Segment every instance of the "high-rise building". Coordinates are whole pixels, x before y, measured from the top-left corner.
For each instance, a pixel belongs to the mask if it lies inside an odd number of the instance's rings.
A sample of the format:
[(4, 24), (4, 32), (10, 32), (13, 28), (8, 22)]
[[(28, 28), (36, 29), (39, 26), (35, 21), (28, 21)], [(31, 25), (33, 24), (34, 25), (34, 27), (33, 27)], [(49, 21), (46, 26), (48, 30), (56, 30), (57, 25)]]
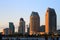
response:
[(11, 30), (13, 35), (14, 31), (15, 33), (15, 28), (13, 22), (9, 22), (9, 27)]
[(25, 32), (25, 22), (23, 18), (20, 18), (19, 26), (18, 29), (18, 33), (23, 34), (24, 36)]
[(8, 35), (12, 34), (12, 32), (9, 28), (5, 28), (4, 30), (3, 28), (3, 35)]
[(50, 32), (50, 34), (56, 31), (57, 23), (57, 18), (55, 10), (52, 8), (48, 8), (46, 12), (45, 19), (45, 31), (48, 35)]
[(32, 12), (31, 16), (30, 17), (30, 35), (34, 34), (38, 34), (39, 33), (40, 23), (40, 18), (38, 14), (38, 12)]

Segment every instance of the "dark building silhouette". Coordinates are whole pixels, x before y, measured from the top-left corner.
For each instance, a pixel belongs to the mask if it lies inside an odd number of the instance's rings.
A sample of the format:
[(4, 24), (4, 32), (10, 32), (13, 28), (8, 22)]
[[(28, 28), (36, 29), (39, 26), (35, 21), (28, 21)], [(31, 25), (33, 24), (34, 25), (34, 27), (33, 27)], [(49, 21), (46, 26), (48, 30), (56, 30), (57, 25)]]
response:
[(25, 32), (25, 22), (23, 18), (20, 18), (19, 26), (18, 29), (18, 33), (23, 34), (24, 36)]
[(45, 25), (41, 25), (39, 29), (40, 33), (40, 35), (44, 35), (45, 33)]
[(30, 25), (28, 26), (27, 24), (27, 32), (29, 35), (30, 31)]
[(32, 12), (30, 18), (30, 35), (34, 34), (38, 34), (39, 32), (40, 22), (40, 18), (38, 14), (38, 12)]
[(40, 32), (45, 32), (45, 25), (41, 25), (40, 28)]
[(2, 33), (0, 33), (0, 40), (2, 40)]
[(15, 31), (15, 28), (13, 22), (9, 22), (9, 27), (12, 32), (13, 35)]
[(57, 18), (55, 10), (52, 8), (48, 8), (46, 12), (45, 19), (45, 31), (48, 35), (48, 33), (52, 33), (56, 31), (57, 25)]
[(55, 34), (56, 34), (60, 35), (60, 29), (58, 30), (56, 30)]

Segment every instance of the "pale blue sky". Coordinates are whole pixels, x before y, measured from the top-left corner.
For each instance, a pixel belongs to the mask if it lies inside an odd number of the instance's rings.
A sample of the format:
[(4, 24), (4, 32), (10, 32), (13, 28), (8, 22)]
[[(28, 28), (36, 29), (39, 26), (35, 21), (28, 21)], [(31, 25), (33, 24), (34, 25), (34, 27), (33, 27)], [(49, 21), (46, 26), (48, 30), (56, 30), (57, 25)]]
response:
[[(8, 22), (14, 22), (16, 28), (16, 32), (19, 24), (19, 20), (22, 16), (26, 22), (26, 24), (30, 24), (29, 23), (30, 16), (32, 11), (34, 11), (38, 12), (40, 17), (40, 21), (41, 25), (44, 24), (45, 24), (45, 13), (47, 8), (50, 7), (55, 9), (57, 16), (57, 25), (60, 25), (60, 0), (0, 0), (0, 30), (4, 29), (4, 28), (8, 27)], [(59, 28), (59, 27), (58, 26), (58, 28)]]

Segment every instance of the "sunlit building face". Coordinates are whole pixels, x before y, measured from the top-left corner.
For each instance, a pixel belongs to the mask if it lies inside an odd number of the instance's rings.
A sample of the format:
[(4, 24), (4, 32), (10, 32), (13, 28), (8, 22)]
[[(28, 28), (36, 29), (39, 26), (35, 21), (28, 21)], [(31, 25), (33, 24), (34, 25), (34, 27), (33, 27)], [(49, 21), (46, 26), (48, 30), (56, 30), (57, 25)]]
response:
[(34, 34), (38, 34), (40, 25), (40, 18), (37, 12), (32, 12), (31, 16), (30, 17), (30, 35)]
[(52, 33), (56, 31), (57, 24), (57, 20), (55, 10), (51, 8), (48, 8), (46, 12), (45, 19), (45, 26), (46, 24), (45, 29), (45, 31), (48, 35), (48, 33)]

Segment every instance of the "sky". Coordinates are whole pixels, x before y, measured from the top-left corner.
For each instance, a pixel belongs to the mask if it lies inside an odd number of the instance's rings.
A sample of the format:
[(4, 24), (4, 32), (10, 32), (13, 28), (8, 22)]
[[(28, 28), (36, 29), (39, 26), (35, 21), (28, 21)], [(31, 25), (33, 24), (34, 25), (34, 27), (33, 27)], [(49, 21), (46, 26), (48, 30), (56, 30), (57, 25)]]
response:
[(45, 14), (48, 7), (53, 8), (55, 9), (57, 16), (57, 27), (58, 25), (57, 29), (60, 29), (59, 25), (60, 27), (60, 0), (0, 0), (0, 33), (4, 28), (8, 28), (9, 26), (9, 22), (13, 22), (15, 26), (15, 31), (19, 30), (18, 29), (19, 23), (19, 21), (21, 17), (24, 18), (24, 19), (26, 23), (26, 25), (29, 25), (30, 20), (30, 16), (32, 12), (33, 11), (38, 12), (40, 17), (40, 25), (44, 25), (45, 23)]

